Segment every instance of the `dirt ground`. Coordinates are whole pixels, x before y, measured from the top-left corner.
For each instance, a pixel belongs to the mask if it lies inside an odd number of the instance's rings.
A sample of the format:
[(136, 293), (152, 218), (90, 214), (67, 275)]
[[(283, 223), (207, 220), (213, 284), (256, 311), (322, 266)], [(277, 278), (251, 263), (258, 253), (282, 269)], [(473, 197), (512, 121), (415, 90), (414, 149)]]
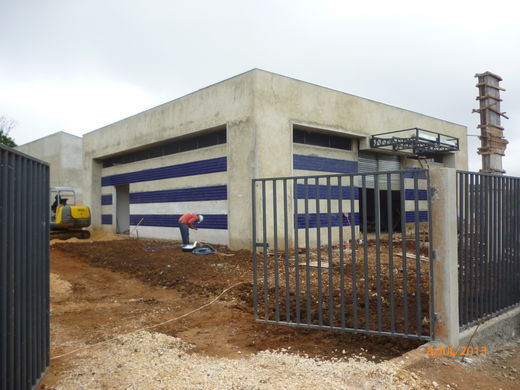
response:
[[(94, 351), (109, 347), (116, 337), (144, 329), (177, 338), (190, 345), (189, 354), (211, 358), (239, 361), (269, 350), (275, 350), (330, 362), (355, 355), (370, 362), (383, 362), (417, 348), (421, 342), (404, 339), (301, 329), (257, 323), (253, 321), (251, 290), (251, 253), (247, 251), (231, 252), (219, 247), (222, 252), (232, 256), (214, 254), (202, 256), (182, 252), (179, 247), (159, 248), (172, 242), (136, 240), (102, 241), (110, 238), (99, 237), (88, 242), (54, 242), (51, 248), (51, 367), (42, 388), (86, 388), (80, 385), (67, 387), (67, 378), (85, 375), (76, 371)], [(421, 359), (410, 365), (407, 372), (417, 376), (417, 381), (405, 375), (402, 383), (413, 384), (402, 388), (428, 388), (432, 386), (467, 388), (494, 388), (513, 389), (519, 378), (520, 361), (514, 355), (514, 351), (520, 352), (517, 344), (509, 355), (505, 351), (488, 359), (463, 365), (452, 360), (437, 358)], [(101, 385), (97, 382), (89, 388), (142, 388), (138, 385), (132, 387), (121, 387), (114, 383)], [(211, 301), (231, 286), (233, 287), (212, 304), (194, 312)], [(150, 329), (149, 327), (187, 314), (187, 316)], [(91, 346), (91, 353), (89, 349), (74, 351)], [(481, 387), (487, 383), (492, 387)], [(476, 379), (468, 382), (467, 377)]]

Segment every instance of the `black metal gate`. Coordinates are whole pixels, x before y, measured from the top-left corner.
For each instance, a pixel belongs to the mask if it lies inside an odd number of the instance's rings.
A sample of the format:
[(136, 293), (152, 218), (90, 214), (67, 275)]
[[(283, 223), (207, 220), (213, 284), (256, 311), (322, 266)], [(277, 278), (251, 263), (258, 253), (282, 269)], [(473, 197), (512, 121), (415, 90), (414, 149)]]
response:
[(433, 337), (432, 309), (433, 305), (433, 267), (430, 261), (431, 231), (429, 184), (428, 171), (420, 169), (343, 175), (327, 175), (256, 179), (252, 180), (253, 254), (253, 302), (256, 321), (290, 326), (424, 339)]
[(0, 389), (34, 389), (39, 383), (49, 365), (49, 169), (48, 165), (0, 144)]
[(469, 172), (457, 171), (459, 216), (458, 223), (459, 297), (459, 323), (462, 328), (468, 327), (480, 320), (491, 317), (520, 304), (520, 178)]

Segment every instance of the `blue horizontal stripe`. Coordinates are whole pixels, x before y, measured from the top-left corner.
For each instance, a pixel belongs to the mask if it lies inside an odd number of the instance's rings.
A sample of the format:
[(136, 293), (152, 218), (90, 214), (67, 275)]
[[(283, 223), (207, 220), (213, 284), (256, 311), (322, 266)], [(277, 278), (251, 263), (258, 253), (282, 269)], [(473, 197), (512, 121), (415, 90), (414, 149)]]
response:
[(112, 214), (103, 214), (101, 217), (101, 223), (104, 225), (112, 225)]
[(138, 182), (158, 180), (170, 178), (181, 177), (227, 171), (227, 157), (220, 157), (216, 158), (169, 166), (126, 173), (102, 177), (101, 182), (102, 186), (119, 185)]
[[(308, 199), (316, 199), (317, 193), (316, 189), (316, 185), (307, 185), (307, 195)], [(329, 197), (328, 187), (325, 185), (320, 185), (319, 188), (319, 195), (318, 193), (320, 199), (328, 199)], [(330, 188), (330, 199), (339, 199), (340, 191), (339, 187), (331, 185)], [(305, 184), (297, 184), (297, 199), (305, 199)], [(349, 186), (342, 186), (342, 199), (351, 199), (351, 194)], [(354, 190), (354, 199), (357, 200), (359, 199), (359, 188), (353, 186)]]
[[(140, 222), (139, 226), (169, 227), (179, 227), (178, 219), (182, 216), (179, 214), (160, 215), (152, 214), (148, 214), (138, 215), (134, 214), (130, 216), (130, 225), (136, 225)], [(204, 214), (204, 219), (202, 223), (195, 225), (201, 229), (221, 229), (226, 230), (228, 227), (228, 219), (226, 214), (212, 214), (210, 215)]]
[(358, 162), (356, 161), (344, 160), (314, 156), (294, 154), (293, 157), (293, 169), (306, 170), (340, 173), (358, 173)]
[[(308, 228), (317, 228), (317, 213), (308, 213)], [(306, 214), (302, 213), (297, 216), (298, 229), (305, 228), (306, 226)], [(319, 221), (320, 223), (320, 227), (328, 227), (329, 213), (320, 213), (320, 217)], [(331, 226), (339, 226), (340, 217), (339, 213), (331, 213), (330, 216), (331, 222)], [(360, 217), (359, 213), (355, 212), (354, 215), (354, 224), (359, 226)], [(342, 214), (342, 220), (343, 226), (351, 226), (349, 220)]]
[(212, 186), (180, 189), (130, 193), (129, 199), (131, 204), (146, 203), (179, 202), (199, 201), (222, 200), (227, 200), (227, 185), (221, 185), (219, 186)]
[[(415, 190), (413, 189), (405, 189), (405, 200), (415, 200)], [(418, 190), (418, 200), (427, 200), (427, 190)]]
[[(407, 224), (408, 223), (415, 222), (415, 211), (406, 211), (405, 216)], [(428, 220), (428, 211), (426, 210), (420, 210), (422, 211), (418, 211), (419, 218), (419, 222), (427, 222)]]
[(416, 172), (422, 168), (405, 168), (406, 171), (410, 171), (404, 173), (404, 178), (412, 178), (412, 179), (416, 177), (419, 179), (426, 179), (426, 175), (425, 171), (422, 171)]
[(102, 195), (101, 198), (101, 204), (104, 205), (112, 205), (113, 203), (112, 195), (111, 194), (109, 195)]

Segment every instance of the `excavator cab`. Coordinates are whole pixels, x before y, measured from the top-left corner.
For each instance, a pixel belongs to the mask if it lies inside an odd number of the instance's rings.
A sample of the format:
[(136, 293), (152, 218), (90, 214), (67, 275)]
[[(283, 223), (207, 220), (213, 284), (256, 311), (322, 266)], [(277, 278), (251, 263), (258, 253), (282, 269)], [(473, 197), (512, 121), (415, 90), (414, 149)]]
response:
[(65, 239), (73, 237), (82, 238), (86, 239), (90, 237), (90, 231), (83, 229), (91, 225), (91, 217), (89, 207), (85, 206), (76, 205), (76, 194), (74, 188), (62, 187), (52, 187), (50, 199), (54, 202), (50, 205), (51, 213), (51, 219), (50, 223), (51, 239), (56, 238)]

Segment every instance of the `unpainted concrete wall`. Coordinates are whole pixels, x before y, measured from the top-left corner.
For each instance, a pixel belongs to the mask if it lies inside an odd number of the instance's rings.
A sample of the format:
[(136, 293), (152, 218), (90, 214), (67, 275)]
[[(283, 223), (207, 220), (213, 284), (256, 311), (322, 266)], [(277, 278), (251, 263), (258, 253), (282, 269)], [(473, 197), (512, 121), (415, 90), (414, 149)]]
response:
[(77, 204), (84, 204), (83, 194), (84, 178), (83, 171), (82, 148), (82, 138), (63, 132), (58, 132), (53, 134), (20, 146), (16, 147), (17, 150), (49, 163), (50, 167), (50, 185), (72, 187), (76, 190)]
[[(257, 177), (291, 176), (298, 173), (293, 168), (293, 148), (299, 149), (292, 143), (292, 129), (295, 124), (361, 137), (376, 133), (413, 127), (421, 127), (460, 138), (461, 151), (455, 154), (453, 165), (460, 169), (467, 169), (466, 127), (420, 114), (260, 70), (255, 69), (95, 131), (84, 135), (84, 168), (88, 176), (86, 192), (87, 199), (92, 206), (94, 226), (100, 226), (102, 210), (99, 200), (102, 194), (100, 183), (103, 172), (98, 159), (173, 138), (195, 133), (224, 124), (227, 128), (227, 142), (226, 146), (228, 199), (228, 230), (230, 247), (237, 249), (251, 247), (251, 179)], [(356, 149), (351, 152), (343, 151), (309, 151), (323, 155), (335, 155), (339, 152), (343, 158), (356, 159), (357, 153)], [(134, 169), (142, 169), (144, 162), (137, 162)], [(201, 149), (199, 153), (202, 159), (206, 152)]]

